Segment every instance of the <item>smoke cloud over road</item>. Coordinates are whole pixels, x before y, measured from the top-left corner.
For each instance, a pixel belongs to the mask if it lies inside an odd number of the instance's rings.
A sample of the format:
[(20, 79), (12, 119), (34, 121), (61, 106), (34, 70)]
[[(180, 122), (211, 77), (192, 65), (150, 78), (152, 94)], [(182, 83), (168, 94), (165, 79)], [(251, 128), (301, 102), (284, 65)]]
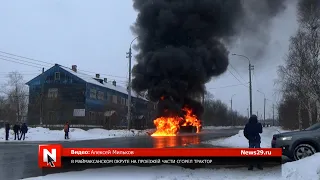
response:
[[(285, 0), (245, 0), (243, 5), (241, 0), (133, 0), (134, 4), (134, 9), (139, 13), (135, 23), (132, 27), (134, 34), (138, 36), (138, 40), (137, 49), (139, 53), (136, 56), (137, 64), (133, 68), (133, 73), (132, 88), (138, 92), (147, 92), (149, 99), (156, 102), (160, 100), (159, 107), (159, 116), (176, 114), (174, 115), (180, 115), (183, 107), (188, 106), (195, 111), (195, 114), (199, 116), (202, 112), (202, 107), (199, 101), (205, 90), (205, 85), (212, 77), (219, 76), (227, 70), (228, 64), (228, 52), (226, 45), (232, 44), (234, 39), (243, 33), (243, 29), (250, 29), (252, 37), (261, 35), (260, 30), (266, 23), (284, 9), (285, 5)], [(264, 9), (258, 9), (253, 6), (258, 5)]]

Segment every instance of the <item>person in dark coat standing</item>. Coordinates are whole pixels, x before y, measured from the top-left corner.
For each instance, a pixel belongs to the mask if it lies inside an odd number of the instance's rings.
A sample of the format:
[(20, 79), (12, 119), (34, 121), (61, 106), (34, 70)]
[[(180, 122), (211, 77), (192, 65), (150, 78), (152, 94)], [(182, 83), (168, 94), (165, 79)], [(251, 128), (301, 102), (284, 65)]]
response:
[(19, 140), (20, 138), (19, 137), (20, 125), (17, 124), (19, 123), (15, 123), (15, 126), (14, 124), (13, 129), (15, 136), (14, 140)]
[(21, 134), (19, 141), (20, 140), (21, 140), (23, 136), (23, 140), (25, 140), (25, 135), (28, 131), (28, 127), (27, 127), (26, 123), (23, 123), (20, 130)]
[(67, 121), (65, 125), (64, 125), (65, 139), (69, 139), (69, 124)]
[(5, 137), (7, 141), (9, 138), (10, 125), (7, 121), (5, 124)]
[[(258, 122), (258, 119), (256, 115), (252, 115), (249, 119), (249, 121), (245, 126), (244, 131), (244, 135), (249, 142), (249, 148), (260, 148), (261, 141), (261, 137), (260, 134), (261, 134), (263, 130), (261, 123)], [(263, 169), (261, 165), (259, 164), (257, 164), (257, 168), (262, 170)], [(249, 170), (253, 170), (253, 165), (251, 164), (248, 169)]]

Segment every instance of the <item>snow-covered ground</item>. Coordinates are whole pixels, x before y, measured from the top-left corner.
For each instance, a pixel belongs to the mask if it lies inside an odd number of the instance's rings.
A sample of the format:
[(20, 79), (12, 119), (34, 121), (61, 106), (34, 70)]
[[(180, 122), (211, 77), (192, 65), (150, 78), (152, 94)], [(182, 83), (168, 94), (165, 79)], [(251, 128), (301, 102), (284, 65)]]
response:
[[(148, 130), (139, 131), (141, 130), (109, 130), (94, 128), (96, 129), (90, 129), (86, 131), (78, 128), (70, 128), (69, 137), (71, 138), (66, 141), (68, 141), (87, 140), (94, 139), (115, 138), (113, 137), (125, 137), (140, 136), (147, 135)], [(51, 130), (47, 128), (37, 127), (35, 128), (29, 128), (29, 129), (26, 135), (25, 141), (65, 141), (64, 136), (64, 131), (62, 130)], [(4, 128), (0, 128), (0, 142), (5, 140), (5, 132)], [(14, 134), (12, 130), (10, 130), (9, 141), (12, 142), (24, 142), (22, 141), (14, 141)]]
[(203, 129), (226, 129), (239, 128), (243, 128), (243, 126), (203, 126)]
[(231, 180), (235, 179), (250, 180), (277, 180), (275, 179), (284, 180), (320, 180), (320, 153), (313, 156), (294, 162), (285, 163), (282, 167), (282, 174), (278, 167), (266, 169), (262, 171), (249, 171), (245, 168), (229, 169), (194, 169), (196, 170), (187, 169), (175, 166), (162, 166), (144, 167), (126, 166), (96, 169), (92, 169), (83, 171), (53, 174), (45, 176), (25, 179), (26, 180), (66, 180), (73, 179), (82, 180), (93, 179), (102, 180), (107, 179), (130, 180), (204, 180), (208, 179), (213, 180)]
[[(245, 138), (243, 134), (243, 130), (240, 130), (238, 134), (230, 137), (226, 138), (219, 139), (206, 142), (206, 143), (211, 144), (216, 146), (227, 147), (248, 147), (248, 142), (246, 138)], [(265, 127), (264, 129), (263, 127), (263, 132), (261, 135), (261, 147), (264, 148), (269, 148), (271, 145), (272, 135), (288, 131), (283, 130), (279, 127)]]

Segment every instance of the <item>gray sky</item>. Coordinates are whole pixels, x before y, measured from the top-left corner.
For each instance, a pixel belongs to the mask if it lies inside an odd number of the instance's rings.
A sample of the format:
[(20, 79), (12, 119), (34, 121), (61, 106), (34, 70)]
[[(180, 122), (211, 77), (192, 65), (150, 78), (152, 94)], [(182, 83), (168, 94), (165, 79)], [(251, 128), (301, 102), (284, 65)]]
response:
[[(130, 25), (135, 21), (136, 13), (133, 9), (131, 0), (116, 1), (104, 0), (85, 1), (81, 0), (54, 0), (48, 1), (38, 0), (18, 1), (0, 1), (0, 51), (6, 52), (51, 63), (57, 63), (66, 66), (77, 65), (79, 70), (94, 72), (89, 74), (100, 73), (102, 77), (106, 77), (111, 80), (116, 80), (118, 84), (125, 85), (128, 75), (128, 60), (126, 56), (130, 42), (134, 37), (130, 30)], [(263, 114), (263, 95), (257, 91), (258, 89), (266, 94), (267, 102), (266, 117), (272, 117), (272, 103), (278, 100), (279, 96), (273, 96), (275, 89), (274, 82), (277, 76), (277, 66), (281, 65), (288, 49), (289, 38), (295, 31), (297, 27), (294, 4), (292, 5), (278, 18), (273, 21), (270, 43), (265, 57), (259, 63), (255, 63), (255, 69), (253, 77), (253, 111)], [(249, 97), (248, 88), (238, 84), (248, 82), (248, 65), (245, 59), (230, 55), (230, 62), (237, 72), (231, 68), (223, 75), (207, 84), (207, 88), (215, 97), (230, 105), (231, 95), (236, 94), (233, 99), (233, 108), (242, 114), (247, 116), (247, 109), (249, 105)], [(26, 81), (31, 79), (41, 72), (41, 67), (48, 68), (52, 65), (33, 61), (33, 67), (0, 59), (0, 83), (4, 83), (9, 72), (18, 71), (22, 73)], [(241, 44), (243, 40), (239, 40), (236, 47), (229, 50), (233, 53), (243, 54)], [(0, 58), (8, 59), (5, 54), (0, 53)], [(30, 64), (26, 62), (10, 59), (21, 63)]]

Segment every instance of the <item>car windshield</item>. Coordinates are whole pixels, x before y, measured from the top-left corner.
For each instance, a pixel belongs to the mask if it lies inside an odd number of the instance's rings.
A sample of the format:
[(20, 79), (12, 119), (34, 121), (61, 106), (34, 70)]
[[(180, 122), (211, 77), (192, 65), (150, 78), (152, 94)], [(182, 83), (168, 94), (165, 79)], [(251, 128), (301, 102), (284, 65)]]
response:
[(320, 129), (320, 123), (317, 123), (311, 126), (304, 130), (315, 130)]

